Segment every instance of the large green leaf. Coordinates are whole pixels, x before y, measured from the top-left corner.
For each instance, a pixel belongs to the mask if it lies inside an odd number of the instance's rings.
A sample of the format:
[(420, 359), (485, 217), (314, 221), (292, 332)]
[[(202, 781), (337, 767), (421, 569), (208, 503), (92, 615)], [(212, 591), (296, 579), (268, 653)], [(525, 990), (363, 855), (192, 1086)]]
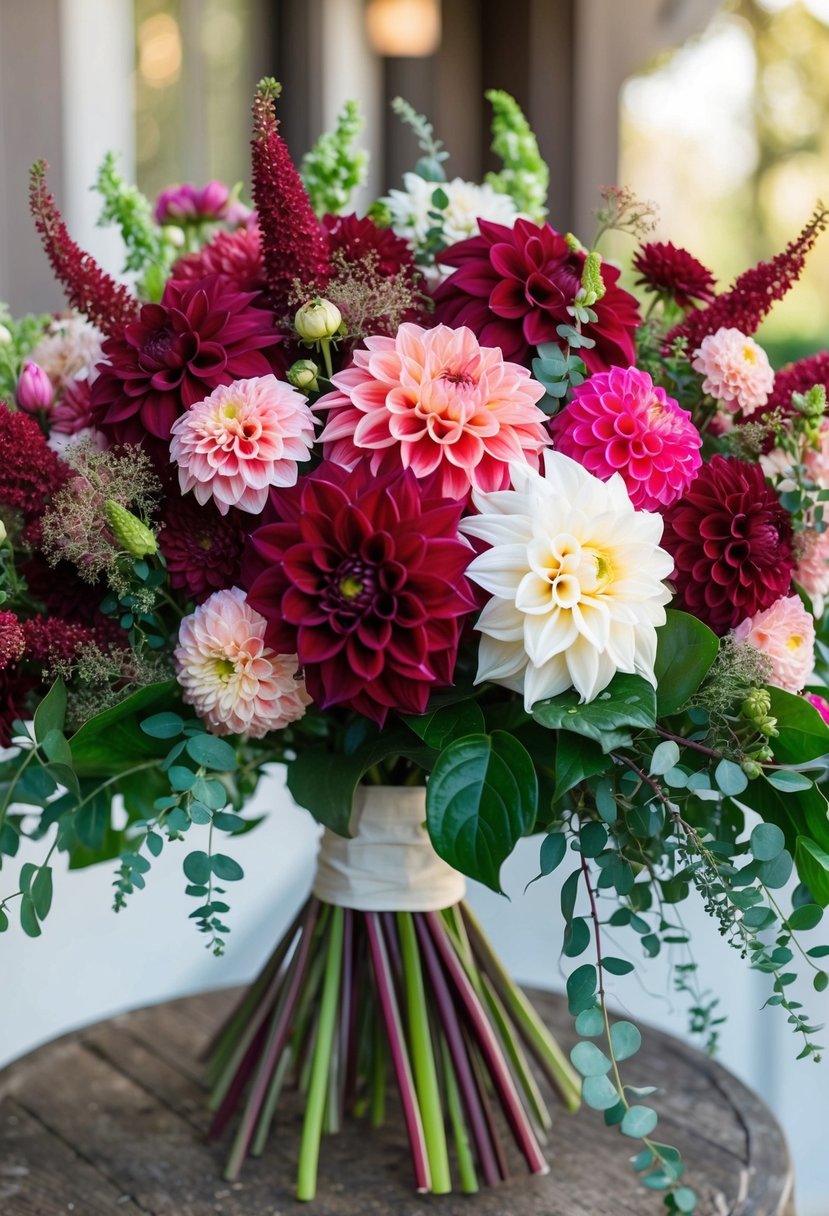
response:
[(48, 692), (35, 709), (34, 718), (34, 733), (38, 743), (42, 744), (45, 738), (52, 732), (63, 732), (67, 701), (67, 692), (62, 680), (58, 679), (53, 684)]
[(657, 651), (655, 665), (655, 673), (657, 680), (657, 714), (661, 717), (678, 712), (697, 690), (712, 664), (719, 648), (719, 639), (711, 630), (695, 617), (680, 611), (668, 609), (666, 624), (657, 630)]
[(630, 728), (646, 729), (654, 725), (656, 718), (656, 699), (653, 687), (640, 676), (619, 673), (604, 690), (591, 702), (581, 705), (574, 689), (533, 707), (533, 716), (544, 727), (572, 732), (595, 740), (606, 753), (630, 742)]
[(776, 760), (782, 763), (802, 764), (829, 755), (829, 727), (815, 708), (803, 697), (770, 686), (767, 690), (771, 698), (771, 713), (777, 720), (778, 735), (770, 741)]
[(521, 743), (506, 732), (496, 731), (489, 735), (475, 735), (453, 742), (438, 758), (427, 788), (427, 824), (435, 850), (451, 865), (500, 892), (500, 868), (520, 837), (532, 830), (535, 821), (538, 795), (538, 783), (531, 757)]
[(485, 728), (484, 717), (481, 709), (476, 701), (467, 701), (456, 704), (445, 705), (420, 716), (406, 716), (403, 720), (429, 747), (440, 750), (456, 739), (472, 734), (483, 732)]
[(598, 744), (587, 738), (564, 731), (557, 736), (555, 771), (555, 799), (558, 800), (585, 778), (597, 775), (612, 767), (612, 759), (604, 753)]
[[(811, 888), (809, 880), (801, 869), (801, 865), (810, 854), (805, 845), (805, 841), (812, 842), (818, 852), (829, 854), (829, 804), (821, 791), (814, 786), (807, 790), (795, 792), (785, 792), (778, 790), (762, 779), (750, 781), (747, 789), (739, 797), (739, 801), (751, 807), (759, 813), (764, 822), (776, 824), (784, 833), (786, 847), (795, 859), (799, 875)], [(811, 873), (810, 863), (806, 859), (806, 864)]]
[(813, 840), (802, 836), (797, 838), (795, 860), (799, 876), (809, 889), (815, 902), (822, 907), (829, 905), (829, 853), (816, 844)]
[(139, 721), (145, 717), (178, 704), (177, 687), (175, 681), (170, 680), (150, 685), (135, 692), (119, 704), (87, 721), (69, 740), (76, 772), (81, 776), (111, 776), (151, 758), (163, 759), (171, 747), (168, 740), (152, 738), (140, 730)]

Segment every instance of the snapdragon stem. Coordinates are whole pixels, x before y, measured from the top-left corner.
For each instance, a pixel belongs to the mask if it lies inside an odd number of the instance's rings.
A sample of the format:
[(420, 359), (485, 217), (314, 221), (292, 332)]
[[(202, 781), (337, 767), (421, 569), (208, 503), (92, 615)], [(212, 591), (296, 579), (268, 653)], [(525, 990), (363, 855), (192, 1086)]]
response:
[(478, 1193), (479, 1187), (474, 1161), (462, 1108), (458, 1087), (446, 1041), (441, 1040), (441, 1060), (448, 1112), (452, 1127), (462, 1191), (466, 1194)]

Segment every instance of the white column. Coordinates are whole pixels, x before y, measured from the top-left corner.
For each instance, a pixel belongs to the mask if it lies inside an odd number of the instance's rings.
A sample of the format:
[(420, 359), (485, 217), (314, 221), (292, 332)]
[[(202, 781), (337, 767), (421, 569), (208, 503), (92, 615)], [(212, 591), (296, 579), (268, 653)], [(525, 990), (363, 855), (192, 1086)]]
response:
[(322, 91), (322, 111), (325, 130), (334, 127), (337, 114), (346, 100), (352, 99), (358, 102), (365, 120), (365, 127), (359, 139), (360, 146), (367, 148), (370, 154), (369, 172), (366, 185), (355, 197), (356, 211), (363, 211), (374, 198), (384, 191), (385, 185), (379, 178), (382, 144), (382, 129), (387, 117), (382, 112), (382, 63), (368, 46), (364, 23), (364, 0), (324, 0), (322, 23), (322, 70), (319, 84)]

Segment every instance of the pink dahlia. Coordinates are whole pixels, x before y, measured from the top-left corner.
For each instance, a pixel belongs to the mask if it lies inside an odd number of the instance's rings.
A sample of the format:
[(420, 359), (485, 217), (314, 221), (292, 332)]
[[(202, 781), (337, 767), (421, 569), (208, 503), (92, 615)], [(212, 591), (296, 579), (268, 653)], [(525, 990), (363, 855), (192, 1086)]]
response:
[(327, 458), (350, 469), (366, 452), (370, 453), (370, 468), (375, 475), (410, 467), (419, 479), (435, 473), (443, 495), (464, 500), (473, 486), (485, 492), (509, 487), (509, 462), (528, 462), (537, 468), (539, 452), (549, 443), (545, 414), (536, 404), (545, 392), (524, 367), (505, 361), (499, 348), (482, 348), (470, 328), (454, 330), (442, 325), (429, 329), (405, 322), (394, 337), (375, 336), (366, 339), (366, 350), (356, 350), (352, 365), (332, 377), (336, 389), (318, 400), (315, 407), (329, 412), (321, 438)]
[(771, 664), (770, 684), (792, 693), (800, 692), (811, 675), (814, 665), (815, 628), (813, 618), (796, 594), (776, 600), (769, 608), (755, 614), (741, 623), (734, 632), (734, 639), (741, 644), (749, 644), (761, 653)]
[(688, 413), (644, 372), (633, 368), (614, 368), (609, 372), (596, 374), (575, 389), (572, 403), (552, 420), (552, 432), (556, 448), (580, 463), (591, 473), (605, 481), (618, 471), (625, 482), (632, 503), (637, 509), (652, 510), (669, 505), (682, 495), (691, 483), (701, 464), (701, 438)]
[(216, 388), (210, 396), (193, 406), (173, 423), (171, 430), (170, 460), (178, 465), (181, 493), (193, 492), (202, 506), (211, 498), (223, 516), (231, 506), (256, 515), (263, 511), (270, 487), (294, 485), (298, 475), (297, 461), (308, 460), (314, 440), (314, 418), (304, 396), (291, 386), (269, 375), (237, 381)]
[(163, 528), (159, 537), (159, 546), (166, 561), (170, 585), (199, 603), (214, 591), (232, 586), (239, 581), (241, 557), (244, 544), (244, 535), (237, 512), (232, 510), (222, 516), (211, 501), (200, 507), (193, 497), (168, 499), (162, 514)]
[(698, 617), (721, 635), (788, 593), (794, 566), (791, 519), (766, 481), (761, 466), (717, 455), (701, 467), (687, 493), (664, 512), (665, 529), (661, 544), (675, 558), (673, 580), (679, 606)]
[(811, 693), (806, 693), (805, 698), (817, 711), (825, 723), (829, 724), (829, 703), (822, 695)]
[(160, 304), (144, 304), (138, 320), (126, 325), (121, 333), (102, 344), (105, 357), (91, 391), (95, 423), (115, 443), (140, 445), (153, 440), (167, 441), (174, 420), (217, 387), (239, 379), (270, 374), (279, 339), (270, 313), (253, 305), (254, 295), (238, 291), (221, 275), (194, 282), (169, 280)]
[(185, 254), (177, 260), (172, 269), (171, 275), (172, 279), (189, 281), (200, 280), (215, 274), (221, 275), (239, 292), (262, 292), (266, 286), (260, 231), (256, 223), (230, 232), (221, 230), (199, 250)]
[(259, 738), (302, 717), (310, 700), (299, 675), (296, 655), (275, 653), (265, 642), (266, 621), (246, 601), (244, 592), (237, 587), (215, 592), (190, 615), (182, 620), (174, 659), (178, 681), (183, 690), (183, 698), (217, 735), (236, 734)]
[(272, 493), (272, 503), (283, 522), (265, 525), (254, 532), (242, 574), (249, 588), (248, 602), (268, 620), (266, 639), (277, 651), (296, 651), (312, 698), (322, 709), (336, 704), (350, 707), (382, 725), (390, 710), (415, 714), (424, 712), (432, 688), (451, 684), (462, 621), (476, 607), (463, 572), (474, 554), (456, 535), (463, 505), (431, 495), (408, 469), (377, 479), (363, 460), (349, 473), (327, 461), (292, 488)]
[(732, 413), (739, 411), (747, 418), (766, 404), (774, 384), (774, 374), (765, 351), (752, 339), (737, 329), (724, 327), (705, 337), (693, 356), (692, 367), (703, 376), (703, 391), (720, 402), (723, 407)]
[(822, 616), (826, 598), (829, 594), (829, 532), (819, 532), (812, 530), (799, 534), (797, 547), (798, 561), (793, 580), (809, 595), (816, 615)]
[(824, 419), (821, 424), (816, 448), (807, 448), (803, 458), (803, 462), (809, 474), (816, 484), (823, 489), (829, 489), (829, 419)]
[[(479, 235), (451, 246), (437, 257), (442, 266), (456, 268), (435, 292), (436, 320), (451, 326), (468, 325), (485, 346), (500, 346), (505, 359), (527, 364), (539, 343), (562, 343), (556, 327), (574, 322), (570, 309), (580, 288), (585, 255), (570, 248), (564, 237), (547, 224), (541, 226), (519, 218), (513, 228), (481, 220)], [(636, 299), (618, 286), (619, 270), (606, 263), (602, 265), (602, 276), (606, 291), (601, 300), (593, 306), (598, 320), (584, 327), (585, 335), (595, 341), (595, 347), (579, 350), (590, 372), (603, 371), (614, 365), (629, 366), (635, 362), (635, 332), (641, 320)]]

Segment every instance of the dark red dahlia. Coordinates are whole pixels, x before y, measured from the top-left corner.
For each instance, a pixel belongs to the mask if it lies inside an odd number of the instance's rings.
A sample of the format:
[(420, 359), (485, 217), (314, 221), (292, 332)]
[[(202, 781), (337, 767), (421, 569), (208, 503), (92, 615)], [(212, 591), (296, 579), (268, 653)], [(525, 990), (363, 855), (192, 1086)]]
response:
[(106, 361), (98, 365), (100, 373), (91, 387), (95, 423), (114, 443), (140, 445), (157, 440), (168, 442), (173, 421), (220, 385), (272, 372), (280, 340), (269, 312), (253, 306), (254, 294), (239, 291), (221, 276), (215, 275), (199, 281), (168, 281), (160, 304), (144, 304), (138, 320), (126, 326), (122, 334), (103, 342)]
[(199, 250), (184, 255), (178, 259), (172, 268), (171, 277), (176, 280), (194, 281), (216, 274), (224, 276), (239, 292), (262, 292), (266, 286), (260, 229), (253, 223), (230, 232), (221, 230)]
[(714, 298), (715, 279), (712, 273), (688, 251), (669, 242), (649, 242), (640, 246), (633, 259), (633, 267), (638, 273), (637, 285), (642, 286), (648, 291), (670, 297), (680, 308), (689, 309), (696, 303), (710, 303)]
[(169, 499), (162, 513), (164, 527), (160, 535), (159, 544), (166, 560), (171, 586), (184, 592), (198, 603), (217, 590), (231, 587), (239, 582), (241, 557), (244, 545), (244, 534), (236, 513), (232, 510), (223, 517), (211, 502), (202, 507), (189, 495), (182, 499)]
[(0, 506), (5, 506), (21, 512), (27, 524), (38, 517), (52, 496), (66, 480), (68, 473), (66, 467), (47, 445), (45, 438), (35, 420), (22, 413), (12, 411), (0, 401)]
[[(506, 359), (526, 365), (539, 343), (561, 343), (556, 326), (574, 323), (569, 310), (580, 288), (585, 254), (571, 250), (564, 237), (547, 224), (540, 226), (520, 218), (512, 229), (480, 219), (480, 235), (455, 244), (438, 256), (439, 263), (457, 269), (435, 290), (436, 321), (453, 327), (470, 326), (482, 345), (501, 348)], [(591, 373), (617, 365), (628, 367), (635, 362), (635, 331), (641, 320), (636, 299), (618, 286), (619, 270), (605, 263), (601, 266), (606, 293), (594, 307), (597, 321), (584, 327), (585, 335), (595, 340), (595, 347), (579, 351)]]
[(701, 619), (720, 635), (788, 593), (794, 567), (791, 519), (766, 481), (761, 466), (717, 455), (703, 465), (685, 496), (664, 513), (665, 527), (662, 546), (672, 554), (675, 564), (673, 578), (679, 606)]
[(435, 496), (408, 470), (377, 479), (363, 461), (349, 473), (327, 461), (292, 488), (272, 492), (272, 503), (282, 522), (265, 525), (253, 533), (243, 572), (250, 604), (267, 619), (266, 641), (280, 653), (297, 653), (310, 695), (320, 707), (348, 706), (383, 725), (389, 710), (418, 714), (424, 712), (432, 688), (451, 684), (462, 623), (476, 605), (463, 573), (473, 553), (456, 535), (463, 504)]
[(774, 386), (764, 411), (778, 408), (785, 414), (790, 412), (792, 393), (806, 394), (816, 385), (823, 385), (829, 394), (829, 351), (823, 350), (786, 366), (775, 374)]
[(51, 565), (40, 553), (36, 553), (20, 565), (20, 571), (25, 579), (29, 593), (45, 610), (47, 614), (88, 625), (97, 624), (104, 620), (100, 613), (99, 606), (107, 594), (107, 585), (102, 581), (95, 586), (81, 579), (75, 566), (64, 560)]
[(404, 269), (408, 281), (413, 281), (418, 273), (409, 245), (389, 228), (381, 228), (370, 218), (351, 214), (346, 216), (326, 215), (322, 222), (328, 235), (329, 249), (332, 255), (339, 255), (349, 263), (363, 262), (373, 260), (377, 273), (384, 277), (392, 277)]
[(0, 611), (0, 671), (4, 671), (10, 664), (18, 661), (22, 656), (26, 645), (26, 641), (22, 626), (15, 613), (10, 611)]

